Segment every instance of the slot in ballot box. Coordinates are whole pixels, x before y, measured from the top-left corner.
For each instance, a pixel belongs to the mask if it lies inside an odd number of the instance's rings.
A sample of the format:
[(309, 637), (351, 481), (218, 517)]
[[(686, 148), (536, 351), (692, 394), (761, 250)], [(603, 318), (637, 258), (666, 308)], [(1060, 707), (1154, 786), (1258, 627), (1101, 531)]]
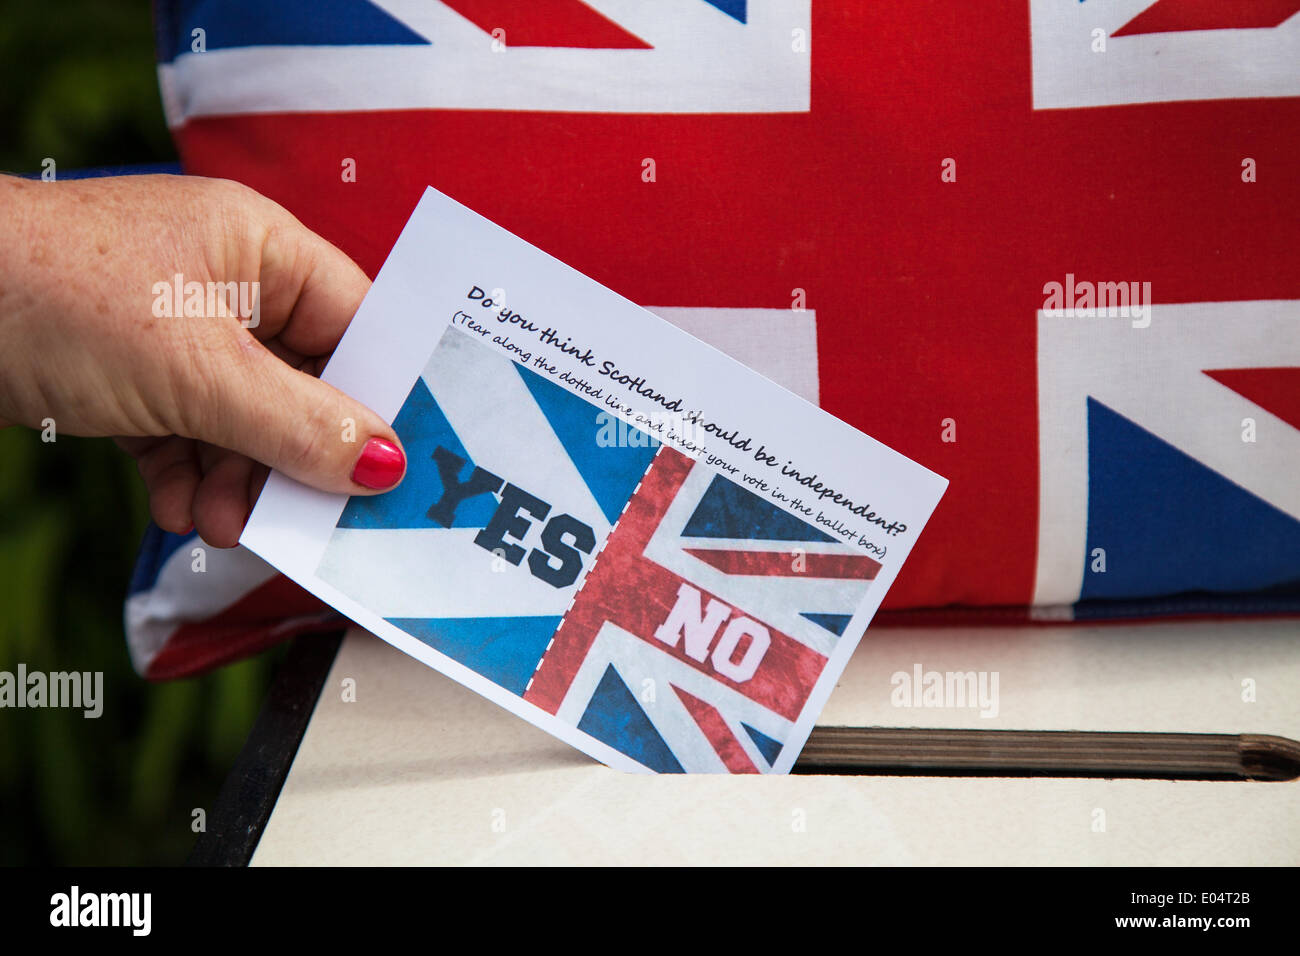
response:
[[(1300, 861), (1300, 786), (1282, 760), (1267, 779), (1173, 779), (1217, 774), (1163, 764), (1159, 745), (1116, 764), (1089, 765), (1085, 751), (1068, 749), (1046, 777), (1029, 762), (1014, 775), (985, 760), (944, 776), (941, 763), (913, 773), (847, 772), (762, 776), (630, 774), (610, 769), (355, 627), (336, 645), (320, 642), (285, 662), (286, 677), (298, 685), (279, 715), (265, 711), (193, 860), (260, 865), (329, 864), (1007, 864), (1190, 865), (1294, 864)], [(962, 733), (1067, 731), (1104, 753), (1115, 735), (1179, 735), (1179, 740), (1222, 742), (1224, 735), (1263, 734), (1281, 742), (1284, 759), (1300, 732), (1300, 624), (1282, 620), (1222, 620), (1137, 625), (870, 629), (832, 695), (804, 756), (825, 746), (824, 728), (917, 728), (918, 740)], [(975, 703), (915, 694), (908, 681), (975, 671)], [(892, 743), (907, 750), (906, 732)]]

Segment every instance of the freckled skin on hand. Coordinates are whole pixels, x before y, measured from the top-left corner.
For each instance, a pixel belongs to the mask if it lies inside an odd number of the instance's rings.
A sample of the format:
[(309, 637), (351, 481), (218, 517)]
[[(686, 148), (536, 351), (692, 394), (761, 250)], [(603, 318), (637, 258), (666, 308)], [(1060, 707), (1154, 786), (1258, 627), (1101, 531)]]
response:
[[(155, 522), (167, 531), (185, 532), (193, 525), (210, 545), (234, 546), (270, 466), (327, 492), (356, 494), (374, 493), (351, 478), (368, 436), (400, 446), (390, 427), (370, 410), (303, 371), (323, 368), (370, 284), (354, 263), (276, 204), (239, 184), (199, 177), (147, 176), (47, 182), (0, 176), (0, 409), (0, 424), (35, 426), (52, 417), (61, 435), (111, 436), (138, 461)], [(242, 317), (202, 290), (260, 288), (258, 326), (246, 328)], [(201, 291), (181, 309), (173, 308), (175, 278)], [(349, 445), (337, 440), (342, 419), (354, 420), (360, 441)]]

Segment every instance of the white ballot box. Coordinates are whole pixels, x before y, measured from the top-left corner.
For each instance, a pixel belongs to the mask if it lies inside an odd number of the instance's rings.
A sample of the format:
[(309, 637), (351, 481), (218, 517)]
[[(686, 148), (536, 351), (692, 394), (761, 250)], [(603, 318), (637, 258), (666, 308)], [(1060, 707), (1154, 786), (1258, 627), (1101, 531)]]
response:
[[(825, 775), (649, 775), (612, 770), (355, 627), (344, 640), (253, 858), (252, 864), (913, 864), (1284, 865), (1300, 863), (1300, 782), (1053, 777)], [(1138, 625), (870, 629), (832, 694), (817, 726), (1270, 734), (1300, 739), (1300, 626), (1296, 622), (1231, 620)], [(976, 691), (963, 700), (925, 691), (948, 674), (972, 674)]]

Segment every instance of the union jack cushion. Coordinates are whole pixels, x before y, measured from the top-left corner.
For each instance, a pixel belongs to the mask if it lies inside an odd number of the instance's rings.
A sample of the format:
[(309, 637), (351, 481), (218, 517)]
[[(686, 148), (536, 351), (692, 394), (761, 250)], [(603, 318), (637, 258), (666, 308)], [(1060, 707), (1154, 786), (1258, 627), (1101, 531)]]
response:
[[(886, 601), (881, 621), (960, 615), (1021, 621), (1300, 611), (1300, 183), (1300, 0), (1005, 0), (977, 3), (774, 0), (279, 0), (157, 0), (156, 15), (163, 101), (187, 172), (239, 179), (281, 203), (375, 274), (424, 187), (430, 184), (950, 479), (949, 491)], [(189, 674), (331, 620), (328, 610), (245, 551), (207, 552), (198, 573), (197, 542), (149, 529), (125, 611), (134, 663), (151, 678)], [(647, 528), (646, 548), (715, 548)], [(688, 475), (645, 508), (678, 507), (674, 494), (703, 494)]]

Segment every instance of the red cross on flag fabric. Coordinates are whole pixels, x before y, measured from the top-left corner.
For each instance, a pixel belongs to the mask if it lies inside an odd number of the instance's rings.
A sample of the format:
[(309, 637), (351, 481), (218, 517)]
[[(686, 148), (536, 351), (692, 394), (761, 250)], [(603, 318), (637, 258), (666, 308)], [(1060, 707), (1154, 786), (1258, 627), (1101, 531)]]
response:
[[(956, 606), (965, 616), (1073, 619), (1177, 613), (1300, 613), (1300, 231), (1300, 4), (1294, 0), (1012, 0), (975, 4), (709, 0), (548, 0), (525, 4), (483, 0), (162, 0), (156, 6), (163, 101), (188, 172), (239, 179), (272, 197), (375, 273), (426, 184), (435, 187), (950, 479), (949, 491), (885, 604), (909, 617)], [(322, 608), (245, 551), (212, 556), (200, 581), (179, 538), (150, 531), (126, 608), (135, 664), (153, 677), (190, 673), (322, 622)]]

